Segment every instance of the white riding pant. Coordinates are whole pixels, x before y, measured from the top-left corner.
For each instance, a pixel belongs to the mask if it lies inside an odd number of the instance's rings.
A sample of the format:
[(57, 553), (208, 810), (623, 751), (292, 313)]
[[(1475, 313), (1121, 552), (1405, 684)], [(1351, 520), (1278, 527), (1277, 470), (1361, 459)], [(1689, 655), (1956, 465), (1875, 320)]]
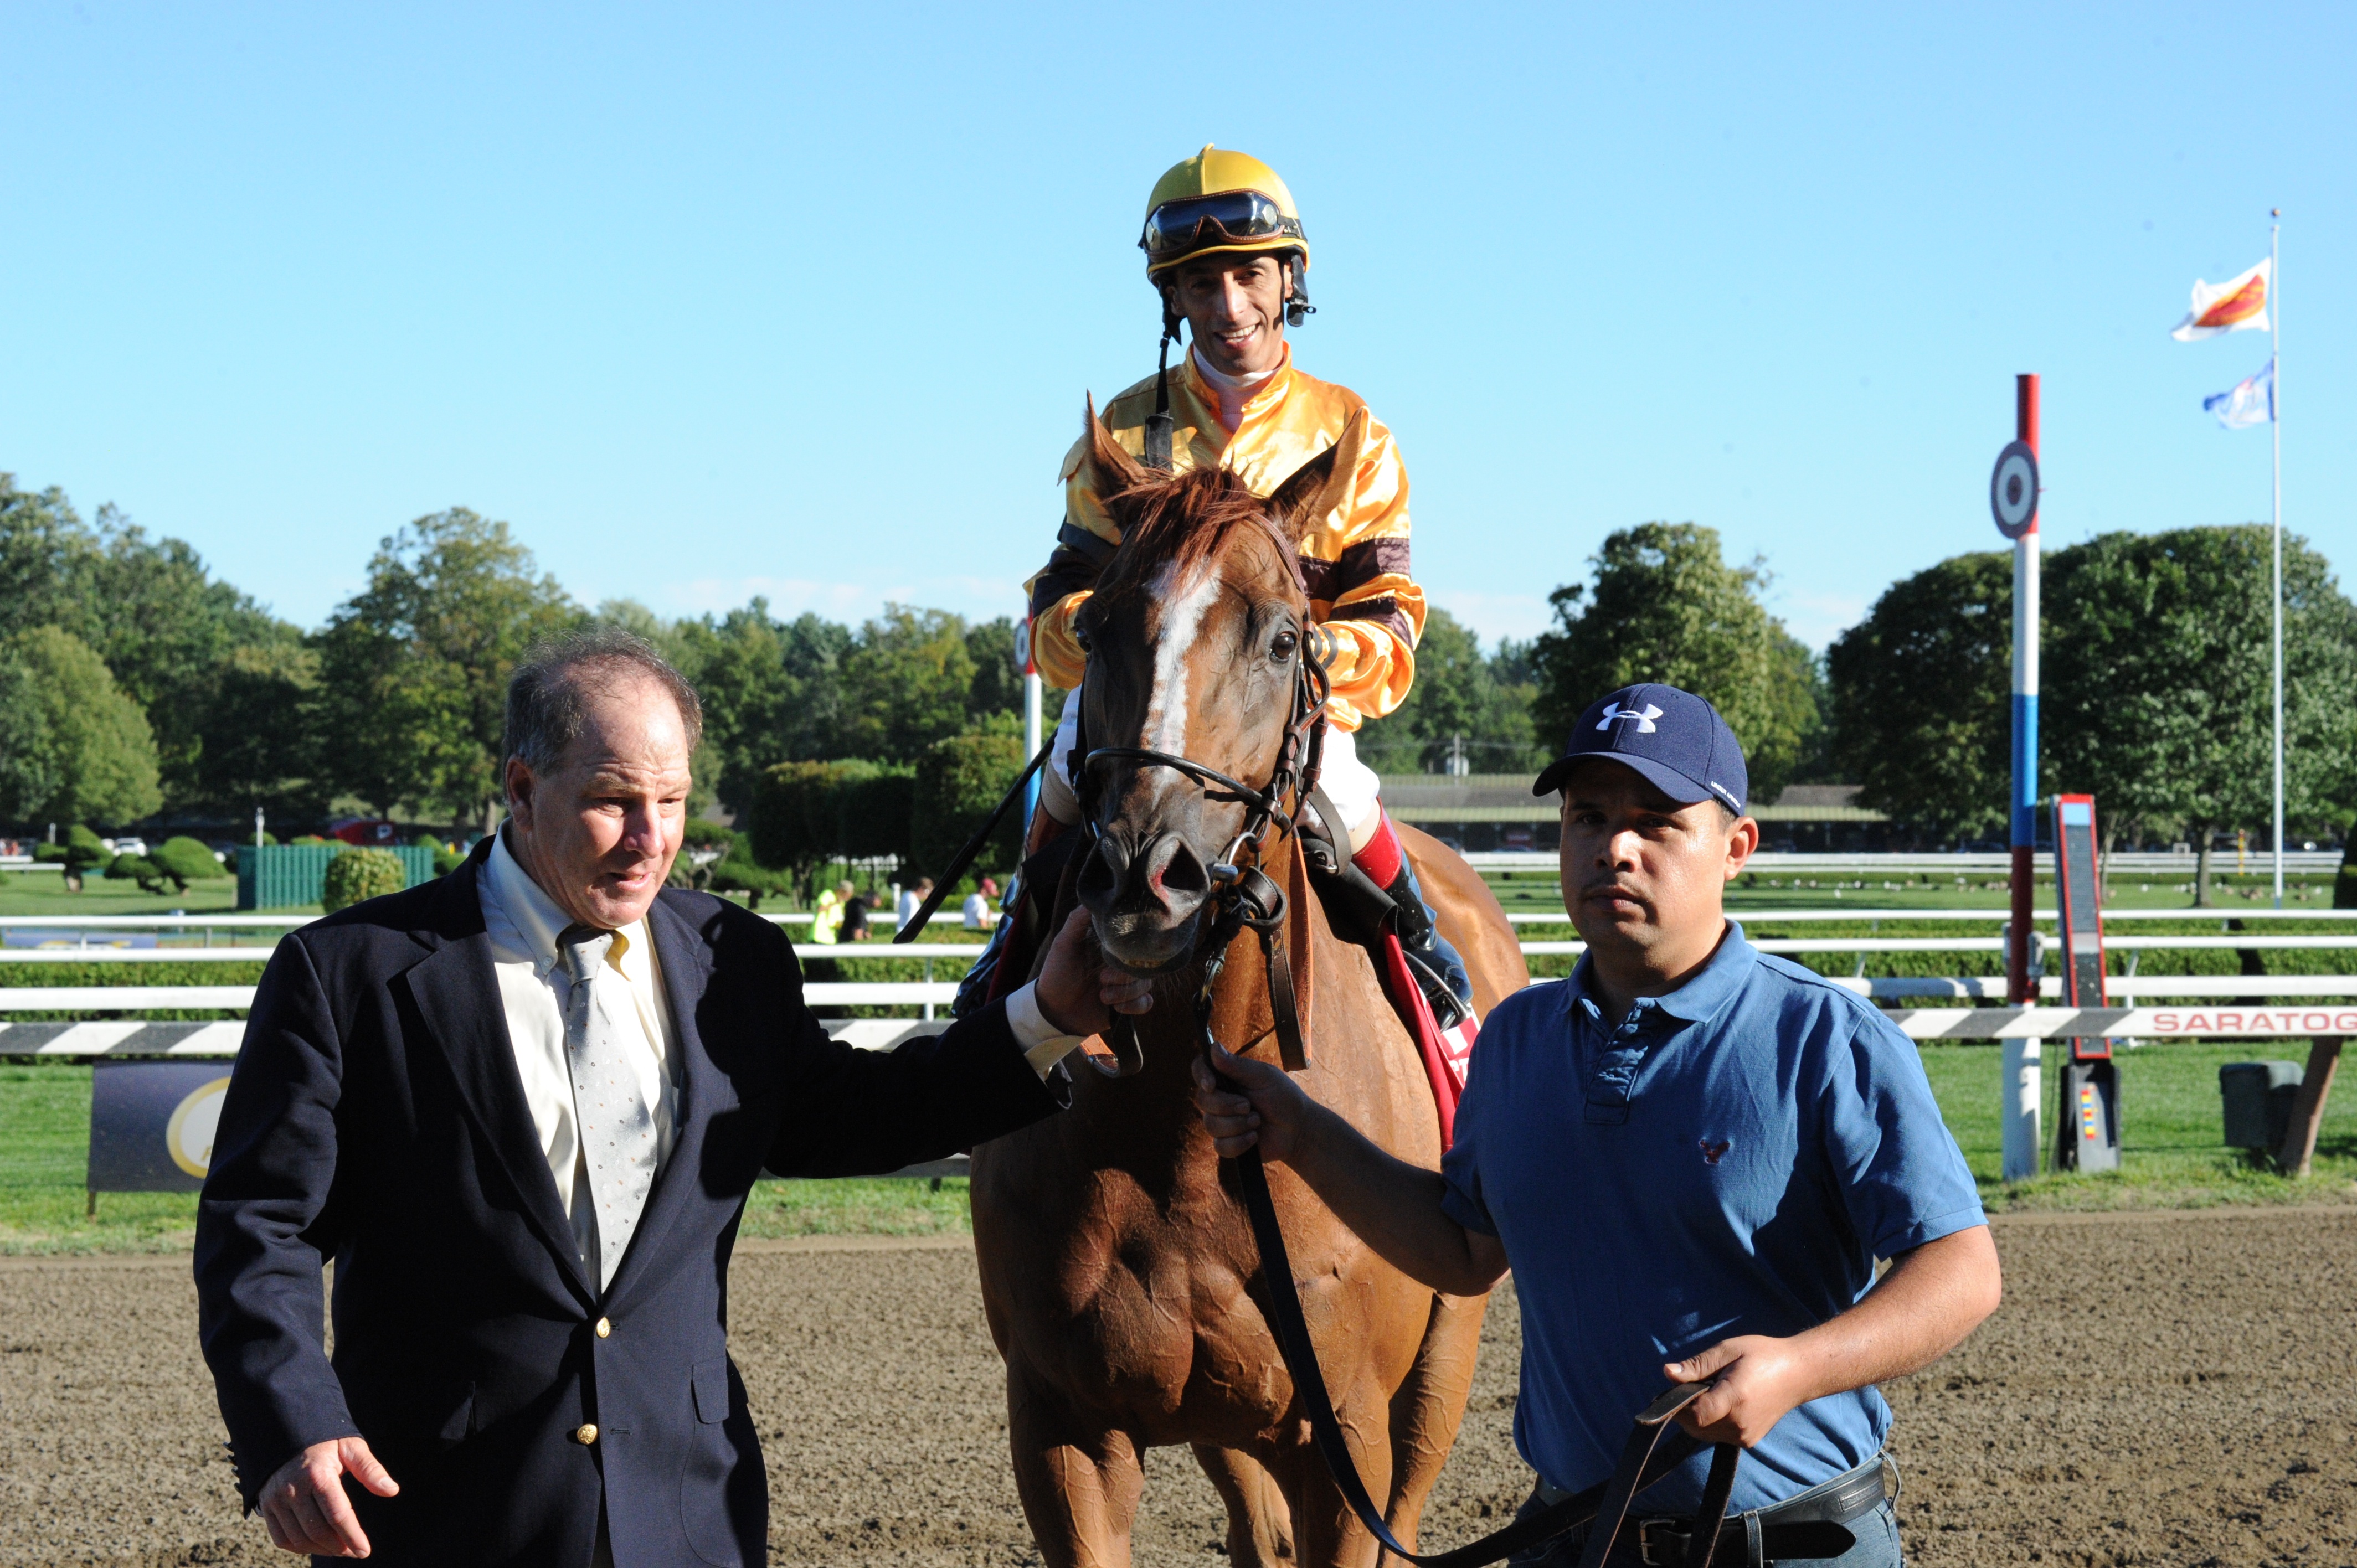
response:
[[(1372, 839), (1378, 822), (1380, 778), (1356, 757), (1355, 734), (1329, 725), (1326, 730), (1319, 782), (1341, 816), (1354, 854)], [(1078, 822), (1082, 811), (1070, 782), (1070, 758), (1077, 738), (1079, 692), (1068, 693), (1041, 786), (1041, 805), (1057, 822), (1069, 825)]]

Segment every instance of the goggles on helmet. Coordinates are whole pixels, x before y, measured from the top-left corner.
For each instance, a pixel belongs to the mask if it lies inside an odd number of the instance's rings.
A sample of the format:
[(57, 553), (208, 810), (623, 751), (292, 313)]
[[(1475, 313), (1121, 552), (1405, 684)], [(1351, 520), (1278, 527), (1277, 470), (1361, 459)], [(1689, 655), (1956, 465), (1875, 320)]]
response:
[(1255, 190), (1236, 190), (1166, 202), (1148, 214), (1139, 245), (1151, 261), (1170, 260), (1220, 243), (1245, 243), (1289, 238), (1301, 241), (1304, 233), (1299, 220), (1285, 215), (1270, 198)]

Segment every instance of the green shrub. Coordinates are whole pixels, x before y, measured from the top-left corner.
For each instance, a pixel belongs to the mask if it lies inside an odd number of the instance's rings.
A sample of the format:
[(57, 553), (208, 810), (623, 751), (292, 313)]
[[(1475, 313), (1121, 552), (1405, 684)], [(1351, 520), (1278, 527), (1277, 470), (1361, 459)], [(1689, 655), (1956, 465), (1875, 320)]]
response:
[(194, 838), (182, 835), (168, 839), (149, 857), (184, 890), (189, 883), (221, 877), (228, 874), (208, 846)]
[(85, 825), (75, 823), (69, 828), (63, 858), (70, 872), (101, 868), (109, 864), (110, 853), (95, 832)]
[(464, 864), (466, 856), (452, 846), (446, 843), (436, 845), (433, 860), (434, 870), (437, 876), (448, 875)]
[(402, 891), (406, 884), (405, 871), (398, 856), (384, 849), (350, 848), (332, 858), (324, 874), (322, 906), (330, 914), (371, 898)]
[(291, 844), (300, 845), (307, 844), (319, 844), (330, 842), (323, 836), (316, 833), (307, 833), (296, 836), (287, 842)]
[(710, 866), (704, 884), (709, 890), (721, 893), (740, 892), (748, 896), (748, 907), (758, 909), (763, 896), (784, 894), (791, 890), (794, 879), (791, 873), (759, 865), (748, 856), (740, 845), (733, 854)]
[(728, 826), (700, 816), (691, 818), (683, 824), (683, 849), (718, 848), (725, 853), (738, 843), (738, 834)]
[[(135, 880), (145, 893), (159, 894), (175, 889), (175, 885), (167, 871), (149, 857), (125, 854), (113, 856), (107, 865), (103, 875), (109, 880)], [(178, 890), (185, 890), (185, 885), (178, 885)]]
[[(962, 735), (939, 741), (926, 750), (916, 768), (909, 832), (910, 857), (920, 871), (940, 878), (968, 838), (999, 803), (1028, 760), (1018, 737), (987, 733)], [(1003, 874), (1013, 869), (1020, 854), (1021, 812), (1011, 808), (969, 869), (974, 875)]]
[(37, 864), (52, 864), (66, 861), (69, 853), (67, 845), (44, 843), (35, 845), (33, 858)]

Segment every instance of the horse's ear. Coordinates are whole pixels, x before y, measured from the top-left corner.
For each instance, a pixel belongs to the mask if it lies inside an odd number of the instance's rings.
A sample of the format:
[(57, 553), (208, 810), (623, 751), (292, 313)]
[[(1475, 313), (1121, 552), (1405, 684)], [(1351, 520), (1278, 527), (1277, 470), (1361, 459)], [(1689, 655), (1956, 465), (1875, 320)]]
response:
[(1305, 536), (1315, 521), (1331, 511), (1341, 501), (1351, 479), (1360, 466), (1367, 441), (1369, 416), (1364, 407), (1355, 411), (1337, 442), (1290, 476), (1270, 497), (1268, 510), (1280, 526), (1297, 541)]
[(1121, 446), (1114, 435), (1096, 413), (1092, 394), (1086, 401), (1084, 431), (1076, 471), (1087, 480), (1100, 500), (1105, 500), (1152, 478), (1148, 470)]

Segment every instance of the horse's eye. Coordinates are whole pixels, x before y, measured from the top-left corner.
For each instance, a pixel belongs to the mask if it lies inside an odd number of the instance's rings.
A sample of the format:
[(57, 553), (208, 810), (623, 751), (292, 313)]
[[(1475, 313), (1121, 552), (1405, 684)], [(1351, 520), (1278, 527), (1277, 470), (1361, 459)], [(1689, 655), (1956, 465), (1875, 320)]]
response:
[(1085, 655), (1092, 652), (1092, 639), (1084, 629), (1075, 625), (1072, 628), (1072, 634), (1075, 643)]
[(1290, 659), (1298, 645), (1298, 635), (1289, 628), (1279, 632), (1273, 640), (1269, 654), (1274, 660), (1282, 661)]

